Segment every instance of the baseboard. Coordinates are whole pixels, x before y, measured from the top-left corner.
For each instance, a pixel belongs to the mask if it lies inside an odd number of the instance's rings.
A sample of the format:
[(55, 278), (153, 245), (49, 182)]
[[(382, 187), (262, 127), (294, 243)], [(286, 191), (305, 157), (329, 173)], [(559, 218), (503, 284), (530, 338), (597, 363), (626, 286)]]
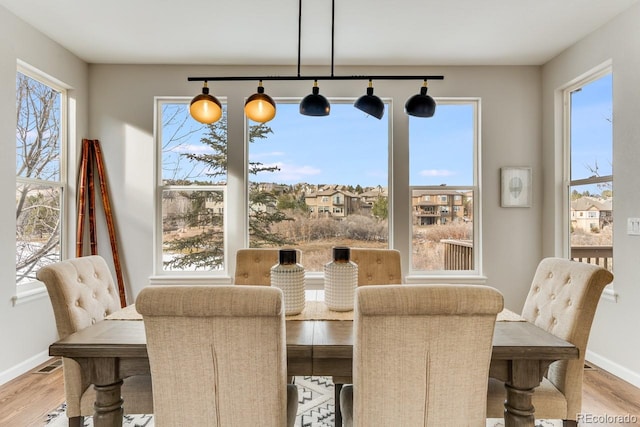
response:
[(44, 363), (51, 358), (48, 353), (48, 349), (35, 355), (19, 364), (12, 367), (0, 373), (0, 386), (12, 380)]
[(591, 351), (587, 350), (585, 357), (586, 361), (590, 362), (599, 367), (620, 378), (636, 387), (640, 388), (640, 373), (631, 371), (631, 370)]

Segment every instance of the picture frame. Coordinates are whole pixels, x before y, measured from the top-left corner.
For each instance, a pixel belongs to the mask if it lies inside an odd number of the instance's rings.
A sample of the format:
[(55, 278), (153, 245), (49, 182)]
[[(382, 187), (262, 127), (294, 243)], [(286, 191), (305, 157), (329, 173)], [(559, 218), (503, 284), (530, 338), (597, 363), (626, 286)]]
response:
[(532, 186), (531, 177), (532, 173), (530, 167), (503, 167), (501, 170), (501, 207), (531, 207), (532, 201)]

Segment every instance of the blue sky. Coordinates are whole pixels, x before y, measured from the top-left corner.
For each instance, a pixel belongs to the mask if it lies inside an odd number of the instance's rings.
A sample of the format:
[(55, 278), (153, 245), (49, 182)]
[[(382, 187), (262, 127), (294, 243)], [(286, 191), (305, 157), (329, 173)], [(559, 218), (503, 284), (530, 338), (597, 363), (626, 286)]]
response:
[(571, 149), (572, 153), (571, 174), (571, 179), (580, 179), (589, 177), (594, 174), (588, 169), (598, 165), (598, 175), (603, 176), (612, 174), (612, 77), (612, 73), (582, 87), (582, 89), (573, 93), (571, 97)]
[[(348, 103), (332, 103), (330, 116), (312, 117), (300, 115), (298, 103), (288, 104), (278, 103), (277, 117), (268, 124), (274, 132), (266, 139), (257, 141), (249, 146), (249, 160), (280, 167), (280, 172), (265, 172), (252, 177), (252, 181), (264, 181), (291, 184), (295, 183), (360, 185), (364, 187), (388, 186), (389, 138), (389, 124), (386, 110), (381, 121), (366, 115)], [(410, 118), (411, 143), (411, 160), (410, 165), (412, 185), (471, 185), (473, 151), (472, 106), (438, 106), (436, 114), (433, 118)]]

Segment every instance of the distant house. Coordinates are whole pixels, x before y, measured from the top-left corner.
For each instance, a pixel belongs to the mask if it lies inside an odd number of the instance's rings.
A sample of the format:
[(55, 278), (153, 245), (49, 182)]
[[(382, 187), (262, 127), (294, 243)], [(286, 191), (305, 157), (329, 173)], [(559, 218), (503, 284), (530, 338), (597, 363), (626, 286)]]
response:
[(453, 190), (441, 189), (443, 190), (418, 190), (413, 192), (412, 199), (412, 216), (414, 225), (442, 225), (454, 222), (462, 221), (467, 222), (472, 220), (472, 200), (471, 193), (465, 193)]
[(360, 210), (362, 215), (366, 215), (371, 216), (373, 207), (376, 202), (381, 198), (388, 198), (388, 192), (386, 187), (377, 187), (363, 192), (359, 195), (360, 203)]
[(587, 196), (581, 197), (571, 202), (571, 225), (574, 230), (582, 230), (587, 232), (591, 232), (596, 230), (600, 230), (613, 223), (612, 210), (612, 199), (601, 199)]
[(314, 192), (305, 194), (305, 202), (308, 207), (312, 217), (329, 216), (341, 218), (356, 213), (360, 211), (360, 201), (358, 195), (339, 186), (327, 186)]

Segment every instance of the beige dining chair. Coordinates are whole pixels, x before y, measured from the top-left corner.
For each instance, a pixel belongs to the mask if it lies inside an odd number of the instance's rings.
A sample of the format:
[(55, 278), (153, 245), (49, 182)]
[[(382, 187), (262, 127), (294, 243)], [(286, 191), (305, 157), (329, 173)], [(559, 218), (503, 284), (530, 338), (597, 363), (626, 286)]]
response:
[[(279, 259), (279, 248), (243, 248), (236, 251), (236, 262), (234, 278), (234, 284), (239, 285), (252, 285), (271, 286), (270, 275), (271, 267), (278, 263)], [(296, 249), (298, 262), (301, 262), (301, 251)]]
[(177, 286), (150, 286), (143, 289), (136, 299), (136, 309), (143, 316), (147, 340), (147, 348), (153, 384), (155, 414), (154, 422), (157, 427), (192, 426), (214, 426), (237, 427), (252, 426), (273, 427), (294, 426), (297, 408), (297, 386), (287, 384), (286, 334), (282, 291), (276, 287), (238, 285), (196, 286)]
[[(576, 346), (580, 355), (578, 359), (558, 361), (551, 364), (540, 385), (535, 390), (532, 398), (536, 418), (562, 419), (565, 426), (575, 426), (577, 415), (581, 410), (583, 373), (586, 348), (592, 323), (601, 294), (605, 286), (613, 281), (613, 274), (599, 266), (558, 258), (545, 258), (538, 265), (521, 315), (528, 321)], [(489, 381), (487, 408), (487, 415), (492, 418), (504, 416), (506, 394), (504, 383), (492, 377)]]
[(371, 248), (351, 248), (350, 253), (350, 259), (358, 265), (358, 286), (390, 284), (399, 284), (404, 283), (402, 273), (400, 251), (393, 249)]
[[(37, 273), (37, 278), (44, 283), (48, 291), (54, 314), (59, 337), (64, 338), (73, 333), (102, 320), (110, 314), (121, 309), (119, 295), (111, 273), (105, 261), (102, 257), (96, 255), (67, 260), (42, 267)], [(72, 359), (63, 358), (63, 366), (67, 416), (71, 427), (84, 425), (82, 417), (94, 415), (95, 390), (81, 373), (80, 365)], [(139, 375), (125, 379), (121, 391), (124, 401), (124, 414), (153, 414), (151, 375)]]
[(492, 351), (492, 341), (496, 317), (503, 307), (503, 296), (496, 290), (487, 286), (473, 285), (383, 285), (357, 287), (354, 321), (353, 384), (343, 386), (340, 401), (345, 427), (371, 427), (419, 426), (434, 427), (485, 426), (486, 398), (485, 394)]

